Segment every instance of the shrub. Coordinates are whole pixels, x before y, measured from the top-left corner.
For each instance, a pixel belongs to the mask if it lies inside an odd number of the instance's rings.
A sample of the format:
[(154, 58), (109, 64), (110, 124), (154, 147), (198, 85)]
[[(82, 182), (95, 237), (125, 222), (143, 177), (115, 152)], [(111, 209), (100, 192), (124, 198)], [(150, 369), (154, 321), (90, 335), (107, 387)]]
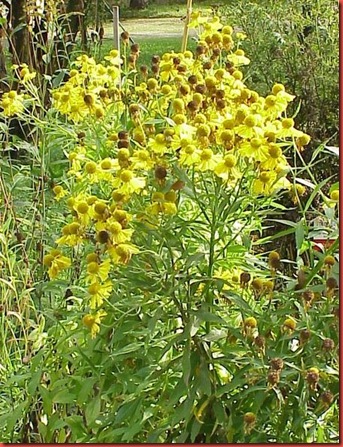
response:
[[(325, 211), (334, 223), (337, 219), (337, 193), (327, 197), (313, 178), (313, 192), (304, 204), (296, 175), (302, 168), (291, 167), (284, 150), (300, 154), (311, 138), (297, 129), (286, 108), (295, 99), (277, 82), (265, 98), (246, 86), (243, 71), (249, 60), (241, 48), (245, 35), (221, 24), (218, 17), (206, 19), (195, 11), (190, 24), (202, 30), (195, 51), (154, 56), (151, 69), (136, 71), (139, 46), (124, 46), (124, 63), (121, 71), (118, 53), (113, 49), (100, 65), (84, 54), (71, 65), (66, 81), (53, 81), (51, 108), (45, 110), (33, 77), (18, 73), (24, 94), (11, 93), (1, 101), (5, 118), (15, 115), (35, 125), (36, 144), (26, 144), (40, 164), (38, 198), (45, 206), (36, 229), (35, 220), (24, 223), (41, 235), (40, 246), (33, 248), (26, 234), (4, 253), (4, 280), (13, 278), (13, 259), (25, 260), (23, 249), (31, 248), (26, 270), (33, 273), (31, 296), (37, 317), (25, 303), (28, 315), (23, 333), (18, 325), (12, 350), (13, 367), (4, 371), (3, 392), (12, 414), (1, 408), (0, 424), (6, 441), (55, 442), (247, 442), (308, 442), (337, 440), (337, 397), (338, 391), (337, 332), (337, 241), (320, 252), (314, 252), (306, 213), (318, 193), (325, 205)], [(284, 193), (291, 194), (304, 219), (296, 225), (283, 220), (290, 227), (287, 233), (261, 238), (265, 225), (273, 225), (272, 213), (289, 211), (276, 200)], [(297, 259), (289, 276), (284, 268), (289, 260), (281, 258), (277, 250), (265, 250), (264, 245), (289, 232), (296, 232)], [(11, 330), (9, 318), (16, 302), (24, 303), (16, 290), (9, 290), (10, 298), (4, 315), (4, 336)], [(17, 169), (9, 159), (3, 179), (4, 191), (8, 191), (9, 179)], [(10, 202), (8, 192), (2, 207), (14, 217), (18, 204)], [(18, 283), (23, 297), (27, 284), (22, 278)], [(35, 271), (32, 266), (38, 247), (39, 265)], [(15, 227), (18, 217), (2, 223)], [(22, 353), (21, 336), (25, 341), (25, 362)], [(335, 228), (327, 236), (335, 238)], [(65, 152), (68, 168), (61, 156)]]

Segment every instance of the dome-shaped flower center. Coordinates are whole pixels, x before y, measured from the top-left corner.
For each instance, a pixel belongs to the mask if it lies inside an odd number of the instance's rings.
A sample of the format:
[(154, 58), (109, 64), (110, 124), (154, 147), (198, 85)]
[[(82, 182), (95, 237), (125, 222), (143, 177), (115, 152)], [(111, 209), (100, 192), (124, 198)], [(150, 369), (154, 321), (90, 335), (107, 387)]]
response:
[(97, 214), (101, 214), (100, 215), (104, 213), (106, 209), (106, 204), (102, 202), (98, 202), (97, 203), (96, 202), (94, 206), (94, 210)]
[(291, 118), (286, 118), (282, 120), (282, 126), (284, 129), (288, 129), (293, 127), (294, 125), (294, 120)]
[(95, 173), (96, 171), (97, 166), (95, 162), (94, 161), (90, 161), (86, 163), (85, 167), (85, 171), (89, 174)]
[(102, 286), (98, 283), (94, 283), (92, 284), (88, 287), (88, 291), (90, 295), (95, 295), (100, 291), (101, 287)]
[(252, 148), (256, 150), (257, 149), (261, 146), (262, 142), (261, 139), (257, 138), (252, 138), (250, 142)]
[(112, 164), (110, 159), (103, 159), (101, 163), (101, 167), (103, 170), (107, 170), (111, 169)]
[(212, 157), (213, 153), (211, 149), (206, 149), (202, 151), (201, 155), (201, 159), (204, 161), (210, 160)]
[(120, 178), (122, 182), (127, 183), (131, 181), (133, 177), (133, 173), (132, 172), (128, 170), (124, 170), (120, 175)]
[(252, 127), (256, 126), (257, 122), (256, 117), (254, 115), (250, 115), (246, 117), (244, 121), (244, 124), (248, 127), (252, 128)]
[(235, 166), (236, 164), (236, 157), (233, 155), (229, 154), (224, 157), (224, 159), (225, 165), (229, 168), (231, 168)]
[(185, 148), (185, 153), (189, 155), (191, 155), (195, 152), (196, 148), (194, 145), (192, 145), (188, 144)]
[(149, 158), (149, 153), (147, 151), (143, 150), (139, 150), (137, 153), (137, 156), (140, 161), (147, 161)]
[(269, 107), (273, 107), (276, 103), (276, 97), (274, 95), (270, 95), (266, 97), (265, 102), (266, 106)]
[(285, 87), (281, 84), (275, 84), (272, 89), (272, 93), (275, 95), (278, 95), (276, 94), (282, 91), (285, 91)]
[(121, 148), (118, 152), (117, 157), (119, 161), (126, 161), (130, 156), (130, 152), (129, 150), (125, 148)]
[(88, 263), (97, 262), (98, 258), (98, 255), (95, 253), (91, 253), (89, 254), (88, 254), (86, 258), (87, 262)]
[(81, 214), (86, 214), (88, 211), (89, 207), (87, 203), (88, 202), (83, 201), (81, 202), (77, 205), (77, 211)]
[(114, 235), (118, 235), (122, 230), (122, 227), (120, 223), (118, 222), (113, 222), (111, 225), (111, 231)]
[(227, 129), (221, 132), (220, 137), (223, 142), (229, 142), (233, 140), (234, 136), (232, 131)]
[(271, 145), (268, 150), (269, 154), (273, 159), (277, 159), (278, 158), (282, 155), (282, 151), (280, 147), (276, 145)]
[(158, 136), (157, 134), (155, 138), (156, 142), (156, 143), (161, 144), (163, 144), (165, 141), (165, 139), (163, 134), (158, 134)]
[(268, 183), (268, 182), (270, 179), (270, 174), (267, 172), (265, 171), (260, 174), (259, 179), (262, 183)]
[(96, 263), (98, 262), (92, 262), (88, 264), (87, 269), (88, 273), (93, 274), (95, 274), (99, 272), (99, 270), (100, 266)]

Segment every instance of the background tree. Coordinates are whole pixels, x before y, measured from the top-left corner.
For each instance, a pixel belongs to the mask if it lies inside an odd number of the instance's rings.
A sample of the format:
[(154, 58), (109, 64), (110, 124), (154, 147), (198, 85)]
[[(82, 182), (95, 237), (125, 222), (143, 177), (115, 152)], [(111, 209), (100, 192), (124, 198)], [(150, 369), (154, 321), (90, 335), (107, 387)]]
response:
[(148, 4), (148, 0), (130, 0), (130, 8), (135, 9), (144, 9)]

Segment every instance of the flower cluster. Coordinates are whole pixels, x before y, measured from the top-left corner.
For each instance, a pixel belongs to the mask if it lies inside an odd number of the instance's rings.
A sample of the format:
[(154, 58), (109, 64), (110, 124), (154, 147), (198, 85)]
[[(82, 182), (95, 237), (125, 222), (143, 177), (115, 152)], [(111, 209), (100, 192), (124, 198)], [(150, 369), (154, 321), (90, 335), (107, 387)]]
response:
[[(120, 61), (117, 50), (113, 50), (107, 58), (110, 64), (106, 67), (102, 64), (97, 64), (94, 59), (84, 55), (78, 57), (69, 73), (69, 79), (62, 87), (54, 91), (52, 95), (54, 107), (60, 112), (67, 115), (75, 123), (81, 121), (88, 116), (94, 116), (97, 120), (104, 116), (106, 106), (111, 103), (119, 105), (118, 98), (119, 92), (117, 88), (119, 75), (120, 71), (118, 67)], [(118, 110), (112, 110), (112, 113), (118, 113)]]
[[(248, 194), (269, 195), (280, 189), (291, 187), (286, 177), (289, 166), (282, 149), (294, 143), (301, 147), (309, 143), (309, 136), (294, 128), (294, 120), (286, 115), (287, 105), (294, 99), (281, 84), (275, 84), (267, 97), (262, 97), (243, 82), (243, 74), (239, 67), (250, 63), (242, 49), (235, 47), (235, 38), (241, 40), (246, 36), (236, 35), (231, 27), (222, 25), (217, 17), (199, 21), (195, 15), (190, 26), (200, 26), (201, 30), (195, 52), (171, 53), (153, 57), (150, 71), (147, 67), (135, 68), (140, 53), (135, 44), (123, 67), (115, 49), (100, 63), (85, 55), (79, 57), (73, 65), (66, 82), (52, 92), (54, 108), (72, 122), (79, 132), (74, 148), (67, 155), (70, 162), (69, 176), (77, 181), (71, 195), (59, 185), (53, 187), (57, 200), (65, 200), (71, 220), (62, 228), (62, 235), (56, 242), (58, 246), (77, 247), (84, 246), (87, 252), (87, 260), (83, 275), (88, 291), (90, 309), (97, 313), (112, 291), (111, 268), (119, 264), (126, 264), (138, 250), (133, 241), (134, 231), (130, 222), (136, 218), (154, 225), (178, 212), (181, 185), (177, 173), (181, 170), (196, 181), (205, 175), (212, 176), (227, 190), (234, 190), (244, 177)], [(49, 273), (51, 277), (67, 266), (66, 262), (51, 261)], [(139, 195), (141, 208), (132, 212), (132, 204)], [(101, 133), (100, 144), (94, 144), (94, 135)], [(86, 321), (100, 321), (94, 315)], [(125, 40), (123, 48), (129, 48)]]
[(0, 102), (0, 106), (3, 110), (3, 114), (8, 117), (10, 117), (21, 113), (24, 109), (24, 95), (20, 94), (13, 90), (10, 91), (5, 93), (4, 93)]

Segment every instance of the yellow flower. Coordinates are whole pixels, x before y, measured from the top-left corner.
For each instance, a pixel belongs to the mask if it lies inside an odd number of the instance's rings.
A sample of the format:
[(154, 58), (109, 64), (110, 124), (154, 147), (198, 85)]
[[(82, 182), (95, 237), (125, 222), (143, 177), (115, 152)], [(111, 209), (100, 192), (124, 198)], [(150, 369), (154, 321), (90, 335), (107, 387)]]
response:
[(103, 283), (101, 283), (96, 280), (95, 282), (91, 283), (88, 287), (88, 292), (91, 297), (90, 298), (90, 307), (91, 309), (95, 309), (101, 306), (104, 300), (109, 296), (112, 291), (112, 284), (109, 280)]
[(286, 318), (284, 322), (282, 327), (284, 331), (291, 333), (295, 330), (296, 326), (296, 321), (291, 317), (287, 318)]
[(332, 191), (331, 191), (330, 195), (330, 199), (335, 202), (338, 202), (339, 200), (339, 191), (340, 190), (336, 189)]
[(163, 61), (163, 59), (160, 64), (160, 79), (165, 82), (167, 82), (174, 78), (178, 73), (178, 72), (172, 60)]
[(249, 141), (244, 141), (239, 145), (238, 152), (241, 156), (251, 158), (256, 161), (261, 161), (266, 160), (268, 152), (268, 145), (266, 139), (262, 138), (258, 138), (254, 137)]
[(194, 144), (187, 144), (186, 146), (181, 148), (179, 155), (179, 159), (180, 165), (184, 165), (189, 166), (199, 162), (200, 158), (200, 152), (196, 147)]
[(231, 289), (229, 288), (239, 289), (240, 287), (240, 279), (241, 271), (236, 269), (225, 269), (225, 270), (221, 267), (220, 267), (214, 272), (213, 277), (216, 278), (225, 280), (225, 284), (223, 286), (222, 291)]
[(291, 118), (283, 118), (281, 122), (281, 128), (277, 133), (277, 137), (279, 138), (298, 137), (302, 135), (304, 133), (294, 128), (294, 120)]
[(130, 157), (131, 167), (133, 169), (140, 169), (147, 170), (151, 169), (154, 165), (154, 161), (152, 160), (148, 151), (143, 149), (139, 149), (134, 152), (132, 157)]
[(155, 154), (162, 155), (167, 151), (168, 146), (165, 137), (162, 133), (158, 133), (154, 138), (149, 138), (148, 142), (147, 147), (152, 150)]
[(188, 25), (189, 28), (197, 28), (201, 25), (207, 22), (208, 18), (209, 17), (203, 16), (202, 17), (202, 12), (201, 10), (192, 11), (192, 12), (190, 16), (190, 21)]
[(94, 314), (88, 314), (83, 317), (82, 321), (85, 326), (90, 330), (91, 334), (91, 338), (95, 338), (98, 333), (99, 333), (100, 329), (101, 319), (107, 315), (107, 313), (103, 311), (99, 311)]
[(272, 118), (276, 118), (280, 116), (282, 112), (286, 110), (288, 104), (286, 98), (281, 95), (276, 96), (274, 95), (269, 95), (265, 98), (264, 105), (264, 113), (268, 116)]
[[(114, 65), (115, 66), (120, 66), (123, 62), (124, 61), (120, 58), (118, 50), (114, 50), (116, 49), (110, 51), (109, 55), (104, 57), (104, 59), (110, 62), (110, 64)], [(119, 72), (118, 73), (119, 75)]]
[(253, 193), (255, 194), (259, 194), (270, 195), (273, 190), (273, 185), (276, 181), (277, 175), (275, 171), (262, 171), (257, 179), (256, 178), (253, 184)]
[(231, 54), (227, 56), (227, 60), (233, 64), (235, 66), (247, 65), (250, 63), (250, 59), (246, 57), (244, 51), (240, 49), (239, 49), (235, 51), (237, 52)]
[(213, 171), (218, 164), (221, 160), (221, 158), (219, 154), (214, 154), (212, 150), (210, 149), (204, 149), (200, 152), (199, 157), (199, 162), (196, 163), (196, 168), (202, 172), (209, 170)]
[(295, 97), (296, 96), (291, 95), (285, 91), (285, 87), (281, 84), (275, 84), (272, 89), (273, 96), (274, 95), (275, 95), (279, 98), (285, 99), (287, 102), (291, 102)]
[(132, 229), (123, 229), (122, 225), (116, 220), (113, 218), (109, 218), (106, 223), (106, 225), (112, 236), (112, 240), (115, 244), (119, 244), (124, 243), (130, 241), (131, 237), (132, 237), (133, 231)]
[(24, 96), (19, 94), (16, 91), (12, 90), (8, 92), (7, 92), (2, 95), (2, 100), (0, 101), (0, 105), (3, 109), (3, 114), (6, 116), (11, 116), (19, 114), (24, 111), (24, 107), (23, 103), (24, 99)]
[(67, 257), (62, 255), (60, 251), (55, 249), (53, 249), (50, 253), (44, 256), (43, 263), (47, 268), (48, 266), (48, 272), (50, 279), (54, 279), (61, 271), (71, 266), (71, 260)]
[(263, 136), (263, 129), (261, 128), (262, 122), (262, 117), (259, 115), (255, 114), (251, 114), (247, 116), (246, 116), (242, 124), (238, 126), (237, 126), (235, 130), (238, 135), (244, 138), (248, 138), (261, 137)]
[(95, 260), (87, 264), (87, 270), (86, 281), (89, 282), (95, 282), (100, 279), (103, 282), (107, 280), (111, 266), (111, 262), (110, 259), (106, 259), (101, 263), (100, 264)]
[(191, 126), (185, 123), (177, 124), (174, 128), (174, 133), (172, 137), (171, 143), (171, 147), (174, 151), (180, 148), (184, 148), (188, 145), (194, 143), (194, 140), (197, 128), (193, 126)]
[(260, 166), (262, 170), (273, 170), (277, 168), (278, 167), (285, 169), (288, 165), (287, 161), (285, 157), (282, 152), (282, 149), (277, 144), (273, 143), (271, 143), (268, 148), (268, 154), (266, 159), (262, 162)]
[(253, 317), (249, 317), (244, 320), (244, 326), (247, 327), (252, 328), (256, 328), (257, 326), (257, 320)]
[(66, 195), (69, 193), (66, 190), (65, 191), (61, 185), (56, 185), (53, 189), (53, 191), (55, 195), (55, 199), (58, 201)]
[(62, 236), (56, 240), (57, 245), (67, 245), (72, 247), (77, 245), (83, 242), (84, 234), (84, 233), (79, 222), (73, 222), (63, 227), (62, 232)]
[(211, 38), (215, 31), (217, 31), (223, 27), (218, 16), (214, 16), (206, 21), (203, 25), (203, 27), (204, 31), (199, 36), (201, 40), (205, 40), (206, 36), (211, 36)]
[(145, 186), (145, 182), (144, 178), (135, 177), (133, 172), (129, 170), (123, 170), (118, 176), (114, 183), (115, 186), (119, 185), (116, 192), (126, 195), (131, 195), (140, 191)]
[(82, 199), (75, 198), (73, 208), (76, 213), (79, 220), (83, 225), (88, 225), (91, 219), (92, 215), (92, 210), (91, 206), (87, 202), (86, 198)]
[(127, 264), (130, 260), (133, 254), (135, 254), (139, 253), (139, 249), (135, 246), (131, 244), (117, 244), (119, 245), (109, 247), (108, 252), (110, 255), (114, 263)]
[(227, 182), (232, 181), (238, 179), (241, 175), (237, 168), (235, 168), (236, 164), (237, 164), (237, 160), (235, 156), (231, 154), (227, 154), (226, 156), (225, 154), (223, 161), (220, 161), (217, 165), (214, 170), (215, 174)]
[(247, 36), (245, 33), (241, 32), (237, 32), (236, 34), (236, 38), (239, 40), (244, 40), (248, 37)]
[(146, 211), (148, 215), (150, 214), (154, 215), (163, 214), (172, 215), (177, 213), (177, 208), (175, 204), (176, 198), (175, 191), (169, 191), (168, 193), (164, 194), (160, 192), (155, 192), (152, 197), (152, 205), (148, 206)]
[(21, 64), (20, 67), (19, 75), (21, 79), (21, 83), (24, 84), (33, 79), (36, 77), (36, 72), (30, 72), (30, 70), (27, 65), (28, 64)]

